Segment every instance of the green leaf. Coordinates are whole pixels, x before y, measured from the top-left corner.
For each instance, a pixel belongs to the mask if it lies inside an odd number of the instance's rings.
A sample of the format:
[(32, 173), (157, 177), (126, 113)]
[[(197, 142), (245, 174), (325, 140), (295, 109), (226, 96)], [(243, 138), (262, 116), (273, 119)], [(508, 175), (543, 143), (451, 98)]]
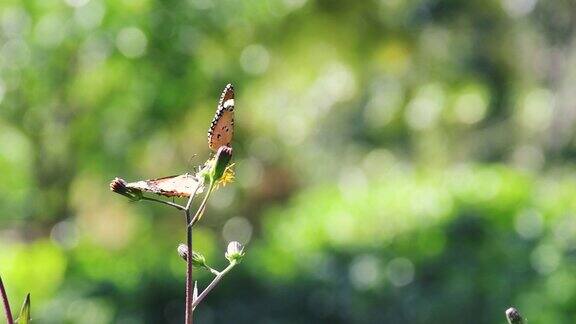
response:
[(19, 324), (26, 324), (30, 323), (30, 294), (28, 293), (21, 309), (20, 314), (16, 322)]

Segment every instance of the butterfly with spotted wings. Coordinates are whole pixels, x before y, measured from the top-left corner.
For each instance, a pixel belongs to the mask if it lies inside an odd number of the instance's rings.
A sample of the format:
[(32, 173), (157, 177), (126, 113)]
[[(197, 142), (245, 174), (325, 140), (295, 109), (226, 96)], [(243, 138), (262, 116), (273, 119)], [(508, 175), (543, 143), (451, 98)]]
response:
[(211, 123), (211, 125), (208, 131), (208, 143), (211, 150), (215, 152), (222, 146), (230, 146), (234, 131), (234, 108), (235, 104), (234, 99), (234, 89), (232, 85), (228, 84), (223, 91), (220, 98), (215, 115)]
[[(120, 187), (125, 189), (152, 193), (168, 197), (188, 197), (198, 191), (201, 191), (199, 179), (189, 173), (184, 174), (133, 182), (129, 183), (120, 178), (115, 179), (110, 186), (113, 191)], [(231, 84), (227, 84), (220, 97), (216, 112), (208, 131), (208, 146), (213, 152), (217, 152), (221, 146), (230, 146), (233, 137), (234, 129), (234, 89)]]

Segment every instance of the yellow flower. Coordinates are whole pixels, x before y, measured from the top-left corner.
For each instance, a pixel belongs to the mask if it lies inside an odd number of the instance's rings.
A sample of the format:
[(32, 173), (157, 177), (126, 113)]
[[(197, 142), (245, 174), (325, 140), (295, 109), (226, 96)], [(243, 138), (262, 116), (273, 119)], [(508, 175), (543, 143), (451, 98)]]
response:
[(224, 186), (234, 181), (235, 175), (234, 168), (233, 170), (234, 163), (227, 166), (222, 176), (219, 180), (216, 181), (214, 189), (218, 189), (220, 186)]

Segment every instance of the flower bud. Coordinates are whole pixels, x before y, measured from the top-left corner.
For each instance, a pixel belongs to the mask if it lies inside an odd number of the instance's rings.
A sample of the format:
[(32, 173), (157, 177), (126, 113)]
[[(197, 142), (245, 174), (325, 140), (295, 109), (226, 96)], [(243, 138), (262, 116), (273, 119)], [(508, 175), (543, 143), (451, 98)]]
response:
[(505, 313), (509, 324), (522, 324), (523, 322), (523, 320), (520, 314), (516, 308), (512, 307), (510, 308), (508, 308)]
[[(201, 254), (194, 251), (193, 250), (192, 258), (192, 262), (193, 266), (197, 268), (201, 268), (202, 267), (207, 268), (205, 257)], [(187, 261), (188, 257), (188, 246), (182, 243), (178, 245), (177, 251), (181, 258), (185, 261)]]
[(125, 196), (129, 198), (134, 201), (136, 201), (140, 200), (143, 196), (142, 191), (137, 189), (127, 187), (127, 184), (125, 180), (117, 177), (115, 179), (111, 181), (110, 185), (110, 189), (114, 192)]
[(181, 258), (185, 261), (187, 261), (188, 255), (188, 248), (186, 244), (181, 243), (181, 244), (178, 245), (177, 250), (178, 253)]
[(232, 148), (227, 146), (221, 146), (218, 150), (214, 158), (214, 165), (212, 166), (211, 175), (212, 181), (217, 181), (221, 179), (232, 157)]
[(231, 263), (233, 262), (240, 263), (244, 255), (243, 247), (239, 242), (235, 241), (231, 241), (227, 246), (227, 250), (225, 254), (226, 259), (228, 259)]

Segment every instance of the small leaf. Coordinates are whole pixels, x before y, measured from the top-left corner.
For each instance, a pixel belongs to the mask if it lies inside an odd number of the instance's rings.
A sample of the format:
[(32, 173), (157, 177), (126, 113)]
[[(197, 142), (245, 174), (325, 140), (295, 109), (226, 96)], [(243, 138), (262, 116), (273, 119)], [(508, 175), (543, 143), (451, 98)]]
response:
[(194, 302), (198, 297), (198, 292), (197, 281), (194, 281), (194, 285), (193, 294), (192, 298)]
[(30, 323), (30, 294), (28, 293), (21, 309), (20, 314), (17, 320), (17, 324), (26, 324)]

